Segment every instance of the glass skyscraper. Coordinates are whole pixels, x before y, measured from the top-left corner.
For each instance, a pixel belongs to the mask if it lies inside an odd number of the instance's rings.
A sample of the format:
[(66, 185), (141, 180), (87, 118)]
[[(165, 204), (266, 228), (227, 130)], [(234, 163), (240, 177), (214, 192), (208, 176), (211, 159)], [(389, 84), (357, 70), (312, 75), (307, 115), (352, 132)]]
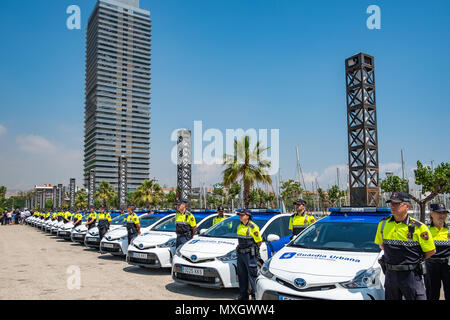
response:
[(102, 180), (111, 183), (117, 190), (119, 157), (124, 156), (128, 161), (128, 171), (127, 178), (129, 191), (133, 192), (143, 181), (149, 178), (150, 170), (150, 98), (151, 70), (151, 23), (150, 12), (139, 8), (139, 0), (99, 0), (88, 22), (86, 41), (86, 65), (84, 167), (85, 185), (88, 186), (89, 170), (95, 170), (97, 187)]

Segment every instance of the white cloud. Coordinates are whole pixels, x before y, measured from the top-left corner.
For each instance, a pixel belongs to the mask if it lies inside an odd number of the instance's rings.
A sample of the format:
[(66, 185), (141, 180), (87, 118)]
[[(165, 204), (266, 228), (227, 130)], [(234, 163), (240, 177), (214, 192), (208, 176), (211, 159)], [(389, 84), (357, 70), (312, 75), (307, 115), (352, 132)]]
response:
[(29, 135), (17, 137), (18, 148), (23, 151), (29, 152), (35, 154), (47, 154), (56, 152), (56, 147), (49, 141), (43, 137), (39, 136)]
[(1, 135), (7, 132), (6, 126), (5, 128), (4, 126), (0, 124), (0, 135)]

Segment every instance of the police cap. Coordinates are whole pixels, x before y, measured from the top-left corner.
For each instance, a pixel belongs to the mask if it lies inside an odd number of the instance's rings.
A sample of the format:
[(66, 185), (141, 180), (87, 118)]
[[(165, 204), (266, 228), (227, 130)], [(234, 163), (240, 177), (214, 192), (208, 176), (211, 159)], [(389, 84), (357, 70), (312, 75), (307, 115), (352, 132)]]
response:
[(239, 213), (242, 217), (242, 215), (246, 215), (250, 217), (252, 217), (252, 216), (251, 212), (247, 209), (244, 209)]
[(187, 201), (183, 200), (178, 200), (177, 203), (177, 205), (186, 204), (187, 204)]
[(224, 207), (223, 206), (219, 206), (217, 210), (219, 212), (223, 212), (224, 211)]
[(307, 203), (307, 202), (300, 198), (301, 199), (299, 199), (293, 203), (295, 204), (293, 205), (306, 205)]
[(390, 199), (385, 202), (388, 203), (392, 203), (390, 202), (397, 203), (403, 203), (401, 202), (411, 203), (410, 196), (408, 193), (402, 192), (393, 192), (390, 197)]
[(430, 204), (430, 211), (434, 212), (443, 213), (448, 213), (450, 212), (446, 209), (444, 204), (440, 203), (441, 204)]

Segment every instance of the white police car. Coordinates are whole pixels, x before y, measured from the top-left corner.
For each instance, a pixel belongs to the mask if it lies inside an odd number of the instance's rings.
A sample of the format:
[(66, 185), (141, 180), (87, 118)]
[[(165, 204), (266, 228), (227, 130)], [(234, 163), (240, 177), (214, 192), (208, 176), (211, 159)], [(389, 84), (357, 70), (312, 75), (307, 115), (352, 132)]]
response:
[[(234, 288), (239, 286), (237, 272), (237, 256), (236, 249), (238, 244), (237, 229), (240, 223), (240, 216), (235, 216), (220, 223), (203, 233), (197, 238), (190, 241), (177, 250), (176, 255), (173, 260), (172, 277), (176, 282), (214, 288)], [(263, 239), (263, 243), (260, 248), (260, 256), (264, 262), (291, 240), (292, 233), (289, 229), (290, 214), (280, 214), (280, 210), (250, 210), (252, 213), (252, 221), (258, 225)]]
[[(96, 226), (87, 231), (84, 241), (85, 246), (98, 249), (100, 246), (100, 241), (99, 230), (97, 226)], [(107, 232), (120, 228), (125, 225), (126, 221), (127, 214), (123, 215), (119, 215), (111, 213), (110, 214), (112, 219), (110, 224), (109, 231)]]
[(257, 300), (290, 300), (313, 299), (358, 300), (373, 300), (384, 299), (384, 275), (378, 262), (382, 254), (379, 246), (374, 243), (378, 223), (383, 218), (390, 215), (390, 208), (332, 208), (330, 216), (324, 218), (309, 227), (305, 230), (263, 265), (257, 280)]
[[(176, 248), (176, 232), (175, 215), (172, 215), (171, 218), (155, 226), (149, 231), (135, 238), (130, 246), (128, 247), (127, 262), (132, 265), (150, 268), (170, 268), (172, 265), (172, 261)], [(216, 210), (207, 210), (205, 211), (195, 210), (190, 211), (194, 216), (196, 220), (198, 231), (204, 230), (205, 231), (212, 226), (213, 220), (217, 215), (218, 213), (210, 214)]]
[[(108, 232), (102, 240), (100, 244), (100, 251), (103, 253), (109, 253), (113, 255), (123, 256), (127, 254), (129, 245), (128, 240), (128, 231), (126, 225), (124, 226)], [(154, 226), (164, 221), (173, 215), (174, 210), (170, 210), (164, 211), (161, 210), (154, 214), (145, 214), (140, 216), (140, 225), (142, 234), (150, 230)]]

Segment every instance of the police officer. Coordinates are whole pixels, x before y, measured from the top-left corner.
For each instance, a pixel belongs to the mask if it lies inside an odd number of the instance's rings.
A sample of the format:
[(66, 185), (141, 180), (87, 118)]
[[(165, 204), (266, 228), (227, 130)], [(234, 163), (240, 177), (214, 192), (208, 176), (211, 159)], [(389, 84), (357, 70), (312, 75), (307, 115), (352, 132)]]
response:
[(83, 218), (83, 214), (81, 214), (79, 209), (77, 209), (75, 214), (73, 218), (74, 218), (74, 228), (78, 227), (82, 222)]
[(407, 300), (426, 300), (426, 295), (423, 280), (424, 269), (423, 264), (424, 259), (428, 259), (436, 252), (434, 243), (430, 232), (427, 226), (414, 219), (407, 214), (410, 207), (410, 198), (409, 194), (402, 192), (393, 192), (387, 203), (390, 203), (392, 216), (382, 219), (378, 226), (375, 241), (384, 252), (384, 256), (379, 260), (385, 274), (385, 296), (386, 300), (401, 300), (402, 296)]
[(306, 206), (307, 202), (302, 199), (300, 199), (295, 202), (294, 203), (296, 212), (290, 219), (289, 226), (289, 230), (291, 230), (293, 234), (292, 238), (296, 236), (300, 233), (307, 227), (315, 222), (315, 217), (310, 214), (306, 212)]
[(95, 223), (97, 219), (97, 214), (93, 208), (90, 208), (90, 213), (89, 213), (87, 221), (86, 226), (88, 230), (93, 229), (91, 228), (95, 227)]
[(450, 300), (450, 234), (449, 228), (446, 222), (447, 216), (449, 212), (446, 208), (444, 204), (430, 204), (430, 218), (431, 222), (430, 227), (430, 231), (436, 247), (436, 254), (426, 261), (426, 272), (425, 279), (427, 298), (429, 300), (440, 300), (441, 285), (441, 281), (443, 284), (445, 300)]
[(257, 267), (257, 263), (259, 256), (259, 248), (262, 243), (262, 239), (259, 228), (251, 219), (252, 216), (250, 211), (246, 209), (239, 213), (241, 222), (237, 229), (238, 242), (237, 253), (237, 269), (240, 292), (239, 300), (249, 300), (249, 290), (248, 286), (250, 281), (250, 293), (253, 301), (255, 298), (255, 285), (258, 271)]
[(71, 221), (72, 217), (72, 213), (70, 211), (66, 211), (63, 216), (65, 224), (66, 223), (67, 223)]
[(176, 228), (177, 239), (176, 237), (176, 246), (177, 248), (192, 239), (197, 230), (197, 226), (195, 218), (192, 213), (186, 210), (186, 201), (179, 201), (177, 211), (175, 218)]
[(134, 208), (130, 206), (127, 209), (128, 215), (126, 219), (126, 224), (128, 235), (128, 244), (131, 244), (132, 240), (136, 237), (141, 234), (140, 221), (138, 215), (134, 212)]
[(98, 220), (99, 237), (101, 242), (104, 236), (108, 231), (110, 226), (111, 221), (111, 217), (109, 213), (105, 212), (105, 207), (103, 206), (100, 207), (100, 212), (97, 218)]
[(217, 210), (218, 212), (218, 216), (213, 219), (213, 226), (214, 226), (224, 220), (225, 220), (224, 214), (224, 210), (223, 206), (219, 206)]

